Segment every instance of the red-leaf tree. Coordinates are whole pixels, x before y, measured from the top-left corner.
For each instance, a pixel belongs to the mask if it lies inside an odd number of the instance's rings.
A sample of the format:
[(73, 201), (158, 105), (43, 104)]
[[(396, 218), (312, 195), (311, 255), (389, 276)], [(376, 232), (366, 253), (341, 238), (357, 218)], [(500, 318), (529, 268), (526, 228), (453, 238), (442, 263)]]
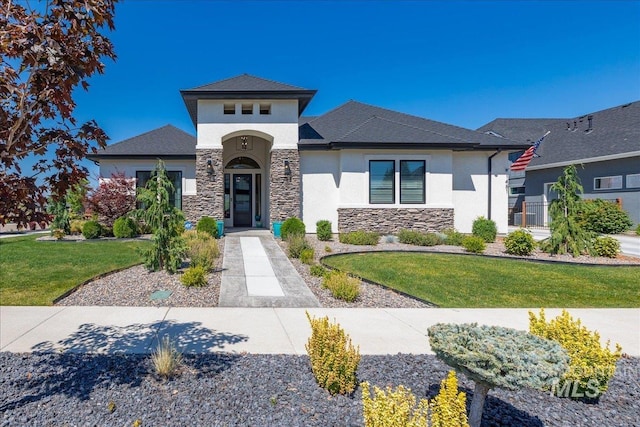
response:
[(135, 180), (128, 178), (122, 172), (117, 172), (112, 174), (110, 178), (106, 179), (101, 179), (98, 188), (94, 191), (88, 194), (87, 199), (86, 208), (97, 215), (100, 222), (111, 227), (116, 219), (135, 209), (136, 196), (135, 185)]
[[(106, 145), (107, 136), (94, 120), (79, 125), (73, 115), (76, 104), (72, 97), (74, 89), (80, 85), (86, 90), (90, 76), (104, 71), (103, 58), (116, 59), (112, 44), (101, 32), (105, 28), (113, 29), (114, 5), (116, 0), (52, 0), (33, 3), (38, 7), (31, 9), (28, 2), (17, 3), (13, 0), (0, 0), (0, 51), (2, 55), (0, 62), (0, 224), (14, 222), (23, 225), (31, 221), (47, 220), (45, 205), (49, 196), (58, 201), (69, 188), (88, 176), (88, 170), (78, 163), (86, 154)], [(22, 164), (27, 157), (35, 160), (32, 170), (23, 170)]]

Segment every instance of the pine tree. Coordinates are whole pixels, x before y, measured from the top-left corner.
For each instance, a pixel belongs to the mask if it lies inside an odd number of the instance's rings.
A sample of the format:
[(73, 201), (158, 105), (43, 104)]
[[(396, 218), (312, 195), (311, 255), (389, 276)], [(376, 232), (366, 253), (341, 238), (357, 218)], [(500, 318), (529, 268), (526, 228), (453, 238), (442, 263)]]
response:
[(552, 201), (549, 207), (549, 214), (551, 218), (550, 229), (550, 237), (544, 240), (542, 246), (543, 250), (552, 254), (560, 254), (571, 253), (574, 257), (586, 253), (591, 253), (593, 236), (580, 225), (578, 217), (582, 201), (581, 196), (583, 189), (574, 164), (564, 168), (563, 173), (550, 188), (558, 194), (558, 199)]

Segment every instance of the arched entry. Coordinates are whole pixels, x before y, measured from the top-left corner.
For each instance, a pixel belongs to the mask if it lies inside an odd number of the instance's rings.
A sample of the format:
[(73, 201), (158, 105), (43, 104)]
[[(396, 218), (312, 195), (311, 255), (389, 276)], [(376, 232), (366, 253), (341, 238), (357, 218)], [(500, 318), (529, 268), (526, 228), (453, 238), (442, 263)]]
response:
[(224, 183), (224, 219), (226, 227), (253, 227), (260, 228), (268, 226), (268, 163), (268, 159), (271, 143), (262, 137), (246, 133), (236, 134), (227, 138), (223, 143)]

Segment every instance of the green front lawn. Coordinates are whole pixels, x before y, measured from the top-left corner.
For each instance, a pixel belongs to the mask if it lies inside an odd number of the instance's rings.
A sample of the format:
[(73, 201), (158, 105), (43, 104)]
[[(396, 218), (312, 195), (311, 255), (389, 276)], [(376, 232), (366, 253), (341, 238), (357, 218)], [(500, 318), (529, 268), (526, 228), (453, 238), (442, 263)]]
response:
[(151, 243), (144, 241), (122, 241), (116, 240), (104, 241), (58, 242), (53, 241), (39, 242), (34, 240), (39, 236), (25, 236), (16, 238), (0, 239), (0, 305), (51, 305), (54, 299), (83, 282), (103, 273), (138, 264), (142, 262), (138, 249)]
[(336, 268), (428, 301), (443, 307), (588, 307), (640, 307), (640, 267), (635, 266), (615, 267), (541, 263), (518, 260), (444, 254), (381, 252), (361, 254), (348, 254), (329, 257), (324, 260), (327, 265)]

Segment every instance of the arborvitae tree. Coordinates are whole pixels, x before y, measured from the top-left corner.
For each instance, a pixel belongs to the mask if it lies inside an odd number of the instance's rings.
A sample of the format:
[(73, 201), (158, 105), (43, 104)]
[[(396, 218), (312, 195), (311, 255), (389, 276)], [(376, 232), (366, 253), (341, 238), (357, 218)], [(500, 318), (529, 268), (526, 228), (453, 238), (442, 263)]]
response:
[(523, 331), (495, 326), (479, 326), (475, 324), (436, 324), (428, 329), (431, 348), (440, 359), (475, 382), (475, 386), (469, 416), (470, 427), (480, 427), (485, 398), (491, 388), (498, 387), (514, 390), (525, 387), (543, 390), (548, 389), (561, 378), (567, 369), (569, 358), (563, 348), (556, 342), (538, 337)]
[(181, 234), (184, 230), (184, 214), (170, 203), (170, 196), (174, 188), (166, 173), (164, 162), (159, 160), (157, 165), (146, 184), (146, 188), (139, 188), (137, 198), (143, 207), (135, 212), (135, 216), (144, 221), (153, 231), (153, 246), (144, 253), (145, 267), (155, 271), (165, 269), (171, 273), (175, 273), (180, 266), (186, 251), (186, 244)]
[(558, 198), (552, 201), (549, 207), (549, 214), (551, 218), (550, 227), (550, 237), (543, 241), (542, 246), (543, 250), (552, 254), (560, 254), (571, 253), (574, 257), (584, 253), (591, 253), (593, 236), (581, 226), (578, 217), (582, 201), (581, 196), (583, 189), (574, 164), (564, 168), (563, 173), (550, 188), (557, 193)]

